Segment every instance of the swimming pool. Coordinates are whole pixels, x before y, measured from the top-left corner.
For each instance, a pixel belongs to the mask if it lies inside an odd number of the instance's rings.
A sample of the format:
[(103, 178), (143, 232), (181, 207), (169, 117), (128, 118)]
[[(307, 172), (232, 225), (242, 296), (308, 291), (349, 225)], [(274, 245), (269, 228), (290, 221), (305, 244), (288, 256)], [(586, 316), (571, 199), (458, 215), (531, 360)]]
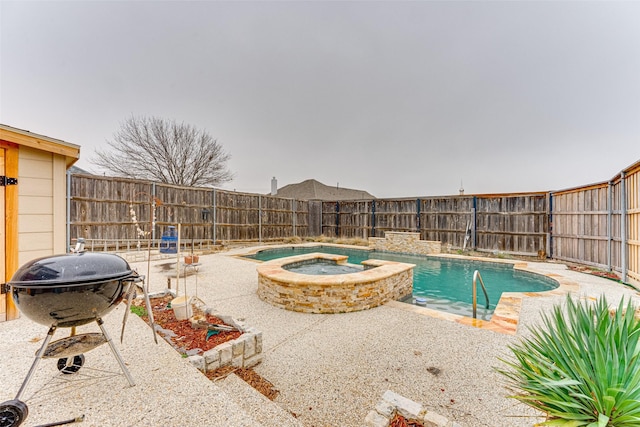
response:
[(440, 257), (398, 254), (329, 246), (297, 247), (290, 247), (266, 249), (246, 257), (262, 261), (303, 254), (317, 252), (344, 255), (348, 256), (348, 263), (358, 264), (367, 259), (380, 259), (415, 264), (413, 275), (413, 297), (403, 302), (415, 303), (416, 299), (425, 298), (427, 307), (446, 312), (470, 317), (472, 312), (472, 288), (473, 274), (476, 269), (480, 272), (488, 294), (490, 303), (489, 308), (485, 308), (485, 299), (479, 284), (477, 291), (477, 318), (489, 321), (503, 292), (538, 292), (551, 290), (558, 287), (558, 283), (547, 277), (515, 269), (512, 264)]

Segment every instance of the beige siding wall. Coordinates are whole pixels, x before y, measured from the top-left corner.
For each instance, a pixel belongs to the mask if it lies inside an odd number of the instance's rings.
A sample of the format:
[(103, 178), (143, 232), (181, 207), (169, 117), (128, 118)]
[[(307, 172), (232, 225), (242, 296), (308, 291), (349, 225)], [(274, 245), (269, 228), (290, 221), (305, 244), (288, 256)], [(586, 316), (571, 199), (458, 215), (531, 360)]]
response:
[(52, 159), (53, 163), (53, 227), (53, 254), (65, 253), (67, 245), (66, 218), (66, 172), (67, 170), (65, 158), (64, 156), (54, 154)]
[(27, 147), (20, 147), (19, 154), (19, 213), (18, 218), (19, 266), (34, 258), (65, 252), (66, 242), (66, 217), (65, 192), (66, 185), (65, 172), (65, 157)]

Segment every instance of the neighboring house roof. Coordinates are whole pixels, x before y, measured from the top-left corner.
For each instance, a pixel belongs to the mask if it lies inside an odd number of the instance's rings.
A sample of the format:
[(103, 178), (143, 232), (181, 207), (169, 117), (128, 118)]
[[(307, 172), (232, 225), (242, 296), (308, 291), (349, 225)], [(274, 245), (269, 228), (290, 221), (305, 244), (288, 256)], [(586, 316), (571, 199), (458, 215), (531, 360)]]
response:
[(75, 144), (34, 133), (2, 124), (0, 124), (0, 140), (41, 150), (65, 156), (67, 168), (71, 166), (78, 160), (80, 152), (80, 146)]
[(75, 165), (70, 168), (69, 167), (69, 172), (73, 174), (80, 174), (89, 175), (93, 175), (93, 174)]
[(279, 197), (292, 198), (302, 200), (324, 200), (329, 201), (374, 199), (376, 197), (365, 191), (324, 185), (315, 179), (309, 179), (296, 184), (290, 184), (278, 189), (276, 195)]

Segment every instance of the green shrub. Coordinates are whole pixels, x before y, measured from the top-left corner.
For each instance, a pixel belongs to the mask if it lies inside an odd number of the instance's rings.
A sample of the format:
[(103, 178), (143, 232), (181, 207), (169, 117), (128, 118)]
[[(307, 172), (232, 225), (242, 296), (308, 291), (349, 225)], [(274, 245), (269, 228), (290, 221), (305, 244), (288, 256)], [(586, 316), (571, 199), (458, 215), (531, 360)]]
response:
[(576, 303), (568, 296), (564, 311), (561, 305), (555, 305), (550, 314), (543, 314), (543, 326), (530, 328), (533, 336), (509, 347), (516, 360), (501, 359), (509, 368), (497, 370), (507, 378), (509, 386), (517, 390), (517, 394), (512, 397), (547, 414), (548, 418), (542, 425), (558, 426), (619, 427), (640, 426), (640, 321), (634, 317), (635, 309), (630, 300), (626, 305), (623, 298), (616, 311), (610, 311), (606, 299), (603, 295), (594, 303)]
[(145, 308), (141, 306), (131, 305), (130, 310), (132, 313), (137, 315), (141, 317), (147, 315), (147, 312)]

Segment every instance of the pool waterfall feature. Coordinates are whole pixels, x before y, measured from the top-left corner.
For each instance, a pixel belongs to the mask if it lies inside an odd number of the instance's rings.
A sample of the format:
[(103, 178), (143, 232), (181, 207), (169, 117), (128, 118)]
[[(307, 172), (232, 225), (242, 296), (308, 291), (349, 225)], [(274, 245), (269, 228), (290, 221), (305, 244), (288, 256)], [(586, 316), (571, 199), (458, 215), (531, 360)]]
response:
[[(413, 289), (413, 264), (373, 259), (363, 261), (361, 270), (355, 266), (347, 264), (348, 256), (320, 253), (311, 253), (289, 257), (274, 259), (257, 266), (258, 278), (258, 297), (275, 306), (288, 310), (309, 313), (340, 313), (358, 311), (375, 307), (390, 301), (411, 297)], [(307, 274), (286, 270), (319, 262), (328, 263), (351, 272), (335, 274)]]

